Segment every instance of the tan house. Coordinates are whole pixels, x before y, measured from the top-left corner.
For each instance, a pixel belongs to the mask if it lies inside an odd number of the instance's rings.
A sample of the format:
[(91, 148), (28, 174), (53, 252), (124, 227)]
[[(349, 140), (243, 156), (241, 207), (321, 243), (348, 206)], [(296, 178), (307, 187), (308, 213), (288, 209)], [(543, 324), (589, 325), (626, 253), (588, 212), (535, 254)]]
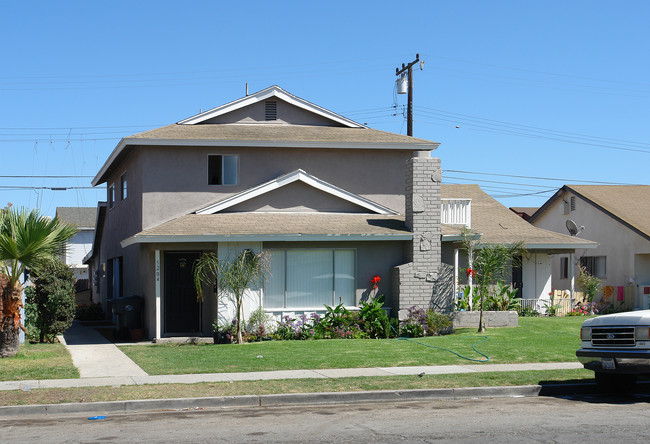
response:
[(593, 275), (602, 279), (604, 287), (609, 287), (607, 298), (616, 304), (622, 302), (629, 293), (633, 294), (635, 308), (650, 308), (650, 186), (638, 185), (565, 185), (560, 189), (531, 217), (530, 222), (537, 227), (562, 233), (574, 232), (576, 238), (595, 241), (600, 244), (596, 249), (578, 250), (574, 256), (563, 254), (555, 255), (552, 262), (553, 276), (553, 285), (557, 288), (570, 288), (570, 269), (582, 265)]
[[(92, 181), (93, 186), (106, 185), (108, 202), (100, 204), (98, 223), (92, 251), (86, 259), (96, 273), (100, 299), (108, 311), (111, 298), (135, 295), (144, 297), (144, 323), (150, 337), (210, 335), (214, 318), (227, 323), (233, 311), (227, 303), (217, 307), (214, 296), (198, 301), (192, 282), (192, 265), (202, 252), (213, 251), (223, 258), (232, 257), (245, 248), (271, 251), (271, 275), (263, 289), (251, 290), (245, 310), (249, 312), (260, 306), (275, 316), (323, 310), (325, 304), (354, 307), (372, 291), (371, 277), (381, 275), (380, 291), (395, 315), (413, 305), (430, 306), (440, 292), (440, 160), (430, 156), (439, 143), (371, 129), (273, 86), (182, 121), (122, 139)], [(451, 298), (437, 306), (450, 310)]]
[[(480, 235), (479, 242), (491, 244), (511, 244), (522, 242), (529, 253), (522, 260), (522, 268), (513, 270), (512, 277), (512, 284), (519, 289), (521, 298), (525, 300), (534, 301), (530, 306), (542, 311), (549, 294), (554, 286), (552, 279), (552, 258), (558, 255), (571, 255), (578, 251), (593, 250), (599, 244), (589, 240), (558, 233), (533, 226), (483, 191), (478, 185), (441, 185), (443, 211), (442, 226), (442, 262), (455, 268), (454, 282), (458, 282), (459, 276), (463, 282), (466, 276), (458, 274), (458, 269), (467, 268), (467, 259), (461, 244), (461, 227), (469, 228)], [(465, 213), (469, 213), (467, 217), (453, 220), (451, 216)], [(458, 211), (461, 206), (466, 206), (470, 210)]]

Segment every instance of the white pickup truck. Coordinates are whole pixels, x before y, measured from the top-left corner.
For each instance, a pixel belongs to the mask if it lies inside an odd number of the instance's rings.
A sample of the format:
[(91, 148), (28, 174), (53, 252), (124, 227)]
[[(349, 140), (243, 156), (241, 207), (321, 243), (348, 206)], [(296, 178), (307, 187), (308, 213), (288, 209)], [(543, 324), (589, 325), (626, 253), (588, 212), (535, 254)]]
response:
[(586, 369), (594, 370), (597, 383), (605, 388), (630, 388), (636, 381), (637, 375), (650, 375), (650, 310), (641, 310), (600, 316), (586, 320), (583, 324), (580, 332), (581, 340), (581, 348), (576, 352), (576, 356)]

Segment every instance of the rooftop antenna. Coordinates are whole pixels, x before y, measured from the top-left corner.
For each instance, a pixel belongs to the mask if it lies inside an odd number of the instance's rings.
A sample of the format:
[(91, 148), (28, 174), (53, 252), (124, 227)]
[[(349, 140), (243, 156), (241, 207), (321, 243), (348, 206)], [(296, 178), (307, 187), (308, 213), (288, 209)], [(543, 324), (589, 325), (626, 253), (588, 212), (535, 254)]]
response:
[(569, 232), (570, 236), (575, 236), (585, 230), (585, 227), (583, 226), (578, 227), (576, 223), (572, 220), (571, 219), (567, 219), (566, 223), (566, 227)]

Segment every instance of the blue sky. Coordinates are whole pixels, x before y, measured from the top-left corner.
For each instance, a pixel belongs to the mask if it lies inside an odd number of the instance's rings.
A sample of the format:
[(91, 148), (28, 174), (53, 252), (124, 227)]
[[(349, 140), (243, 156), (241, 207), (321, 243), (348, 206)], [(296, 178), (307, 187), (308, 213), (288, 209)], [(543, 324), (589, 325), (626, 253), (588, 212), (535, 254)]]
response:
[[(409, 62), (419, 53), (425, 65), (414, 72), (414, 136), (442, 143), (435, 154), (442, 159), (445, 183), (477, 183), (507, 206), (540, 206), (561, 184), (601, 182), (649, 185), (646, 168), (650, 159), (650, 60), (647, 47), (650, 37), (650, 4), (646, 1), (607, 2), (603, 1), (412, 1), (401, 4), (385, 1), (174, 2), (166, 1), (58, 2), (25, 0), (0, 5), (0, 40), (2, 59), (0, 74), (0, 207), (9, 202), (53, 215), (57, 206), (95, 206), (98, 200), (105, 200), (105, 188), (85, 189), (121, 137), (177, 121), (243, 96), (247, 82), (251, 93), (275, 84), (296, 95), (377, 129), (406, 134), (404, 111), (407, 97), (394, 95), (395, 68)], [(553, 182), (532, 177), (561, 179)]]

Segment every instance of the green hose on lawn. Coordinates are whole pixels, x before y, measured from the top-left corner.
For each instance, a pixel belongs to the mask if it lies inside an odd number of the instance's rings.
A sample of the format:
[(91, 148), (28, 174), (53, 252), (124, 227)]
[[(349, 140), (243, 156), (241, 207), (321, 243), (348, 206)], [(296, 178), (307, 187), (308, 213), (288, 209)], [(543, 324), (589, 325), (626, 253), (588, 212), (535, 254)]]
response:
[[(463, 359), (474, 362), (487, 362), (491, 359), (487, 355), (481, 352), (476, 349), (476, 345), (488, 340), (488, 336), (481, 336), (483, 339), (479, 341), (472, 344), (472, 349), (477, 353), (486, 359), (479, 359), (469, 358), (462, 355), (452, 350), (440, 347), (434, 346), (420, 342), (407, 337), (399, 337), (395, 340), (405, 340), (420, 345), (427, 347), (449, 352)], [(391, 326), (391, 327), (397, 335), (397, 331)], [(469, 336), (468, 334), (464, 336)]]

